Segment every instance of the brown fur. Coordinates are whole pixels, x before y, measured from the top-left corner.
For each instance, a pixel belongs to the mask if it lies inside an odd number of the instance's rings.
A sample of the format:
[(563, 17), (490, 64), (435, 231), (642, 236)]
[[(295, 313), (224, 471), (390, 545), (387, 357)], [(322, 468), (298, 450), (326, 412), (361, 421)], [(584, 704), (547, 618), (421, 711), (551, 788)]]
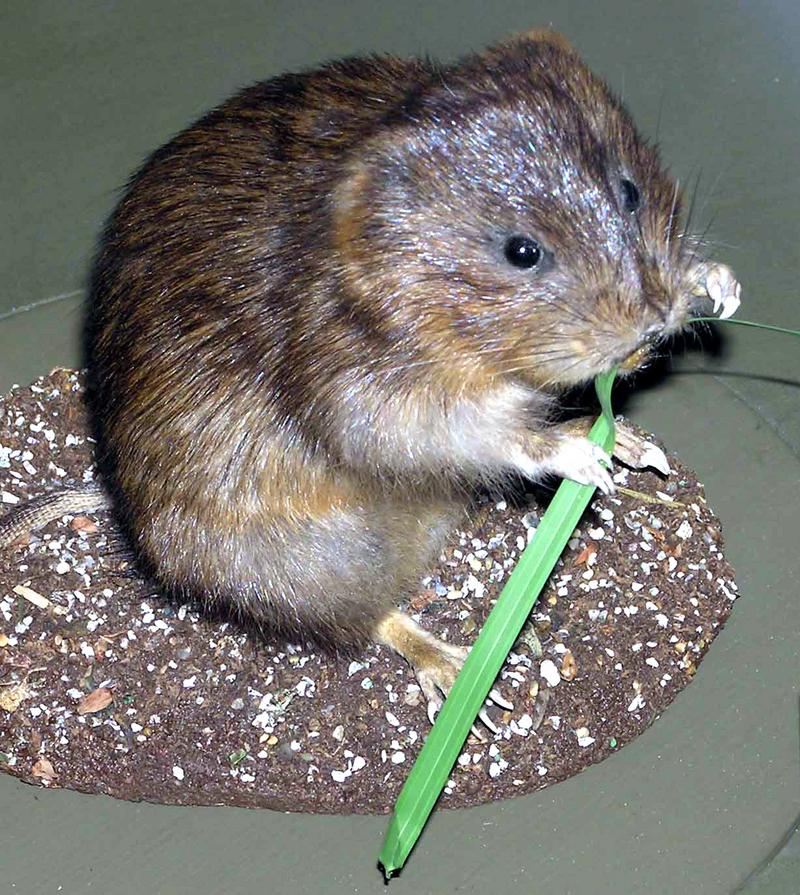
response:
[[(223, 603), (264, 625), (346, 649), (398, 629), (394, 603), (413, 588), (480, 482), (499, 481), (512, 469), (535, 475), (564, 470), (565, 430), (544, 425), (559, 392), (631, 358), (644, 359), (649, 344), (682, 328), (703, 268), (678, 228), (678, 188), (662, 171), (656, 151), (638, 136), (626, 112), (559, 35), (536, 31), (449, 66), (384, 57), (349, 59), (251, 86), (197, 122), (149, 158), (132, 180), (103, 234), (92, 280), (87, 346), (101, 467), (135, 547), (165, 588)], [(503, 256), (508, 238), (532, 236), (544, 252), (539, 268), (518, 269)], [(634, 183), (642, 204), (627, 208), (625, 183)]]

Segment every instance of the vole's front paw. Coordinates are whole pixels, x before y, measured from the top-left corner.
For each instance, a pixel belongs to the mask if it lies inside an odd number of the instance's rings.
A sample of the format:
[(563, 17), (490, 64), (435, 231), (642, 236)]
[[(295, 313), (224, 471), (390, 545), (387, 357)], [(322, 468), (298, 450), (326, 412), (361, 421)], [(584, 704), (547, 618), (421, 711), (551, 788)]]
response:
[(581, 435), (568, 435), (560, 438), (555, 451), (547, 459), (547, 470), (581, 484), (594, 486), (607, 494), (614, 492), (614, 485), (608, 470), (611, 465), (611, 459), (603, 448)]

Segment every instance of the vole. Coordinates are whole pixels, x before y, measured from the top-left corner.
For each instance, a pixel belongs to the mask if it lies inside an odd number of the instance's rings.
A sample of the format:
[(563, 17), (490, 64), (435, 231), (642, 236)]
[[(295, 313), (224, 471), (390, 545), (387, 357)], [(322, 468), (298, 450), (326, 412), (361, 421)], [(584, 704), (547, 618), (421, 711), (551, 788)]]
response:
[[(612, 490), (604, 452), (587, 440), (583, 421), (552, 424), (562, 392), (618, 365), (628, 373), (646, 364), (654, 348), (682, 329), (699, 301), (738, 298), (739, 286), (729, 269), (700, 258), (700, 242), (681, 230), (679, 187), (664, 173), (656, 149), (639, 136), (624, 108), (560, 35), (544, 31), (517, 36), (451, 65), (381, 56), (351, 58), (255, 84), (219, 106), (150, 156), (130, 182), (104, 230), (91, 277), (86, 346), (98, 464), (117, 513), (143, 565), (169, 593), (199, 596), (280, 635), (301, 637), (338, 650), (359, 650), (372, 639), (388, 644), (411, 663), (433, 710), (451, 687), (467, 651), (436, 639), (396, 606), (414, 592), (449, 531), (464, 518), (479, 485), (500, 485), (511, 473), (537, 479), (551, 473)], [(643, 447), (629, 441), (629, 458), (642, 460)]]

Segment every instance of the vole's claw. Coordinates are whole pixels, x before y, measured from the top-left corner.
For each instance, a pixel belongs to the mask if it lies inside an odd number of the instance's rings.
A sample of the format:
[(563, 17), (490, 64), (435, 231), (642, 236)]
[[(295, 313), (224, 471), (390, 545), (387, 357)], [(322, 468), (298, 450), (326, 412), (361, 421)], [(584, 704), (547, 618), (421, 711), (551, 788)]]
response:
[(495, 704), (505, 709), (510, 711), (514, 708), (513, 704), (504, 698), (496, 688), (494, 688), (489, 692), (487, 701)]
[(733, 315), (741, 304), (741, 284), (737, 281), (731, 268), (723, 264), (705, 262), (698, 266), (696, 273), (697, 278), (693, 293), (702, 296), (707, 296), (713, 301), (713, 314), (718, 315), (721, 320)]
[(637, 434), (625, 421), (620, 419), (616, 421), (616, 437), (614, 451), (614, 456), (624, 464), (635, 469), (643, 469), (651, 467), (668, 476), (671, 471), (666, 455), (658, 446)]
[[(501, 733), (499, 729), (490, 718), (485, 708), (482, 708), (479, 713), (478, 716), (483, 723), (492, 733), (496, 734)], [(472, 731), (475, 732), (475, 726), (473, 725)]]
[[(503, 697), (497, 689), (493, 688), (488, 695), (484, 705), (478, 713), (478, 719), (494, 734), (500, 734), (500, 729), (487, 713), (487, 707), (494, 705), (509, 711), (513, 710), (513, 704)], [(443, 700), (440, 694), (441, 688), (432, 689), (423, 687), (423, 691), (427, 701), (427, 713), (432, 726), (443, 704)], [(474, 723), (471, 728), (472, 734), (481, 741), (485, 741), (485, 737), (478, 727)]]
[(741, 285), (735, 278), (732, 270), (727, 265), (717, 264), (711, 268), (706, 278), (706, 289), (714, 304), (714, 314), (718, 313), (721, 320), (733, 315), (741, 303)]

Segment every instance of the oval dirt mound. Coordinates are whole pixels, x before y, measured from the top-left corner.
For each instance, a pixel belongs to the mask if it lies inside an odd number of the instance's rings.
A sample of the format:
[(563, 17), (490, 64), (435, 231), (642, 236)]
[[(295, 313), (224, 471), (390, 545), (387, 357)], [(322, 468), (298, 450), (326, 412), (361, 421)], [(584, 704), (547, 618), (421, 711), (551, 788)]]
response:
[[(62, 523), (30, 536), (30, 543), (0, 552), (0, 768), (31, 783), (169, 804), (223, 804), (312, 812), (389, 812), (429, 729), (425, 706), (408, 665), (380, 646), (354, 658), (321, 656), (293, 646), (263, 644), (232, 623), (203, 617), (195, 608), (171, 604), (126, 570), (108, 513)], [(730, 612), (737, 592), (731, 568), (723, 557), (720, 525), (707, 506), (696, 476), (671, 456), (671, 477), (614, 468), (618, 484), (639, 493), (595, 497), (534, 611), (547, 659), (564, 675), (552, 690), (541, 727), (531, 730), (539, 663), (520, 645), (505, 667), (498, 689), (515, 704), (512, 712), (491, 711), (501, 733), (467, 741), (439, 805), (454, 808), (507, 798), (559, 782), (620, 749), (651, 724), (686, 685)], [(0, 487), (5, 502), (33, 496), (59, 482), (83, 483), (92, 464), (79, 373), (57, 370), (27, 388), (17, 388), (3, 401), (0, 416)], [(514, 511), (501, 503), (489, 505), (448, 546), (438, 569), (431, 569), (411, 607), (428, 630), (452, 642), (471, 644), (543, 508), (535, 504)]]

